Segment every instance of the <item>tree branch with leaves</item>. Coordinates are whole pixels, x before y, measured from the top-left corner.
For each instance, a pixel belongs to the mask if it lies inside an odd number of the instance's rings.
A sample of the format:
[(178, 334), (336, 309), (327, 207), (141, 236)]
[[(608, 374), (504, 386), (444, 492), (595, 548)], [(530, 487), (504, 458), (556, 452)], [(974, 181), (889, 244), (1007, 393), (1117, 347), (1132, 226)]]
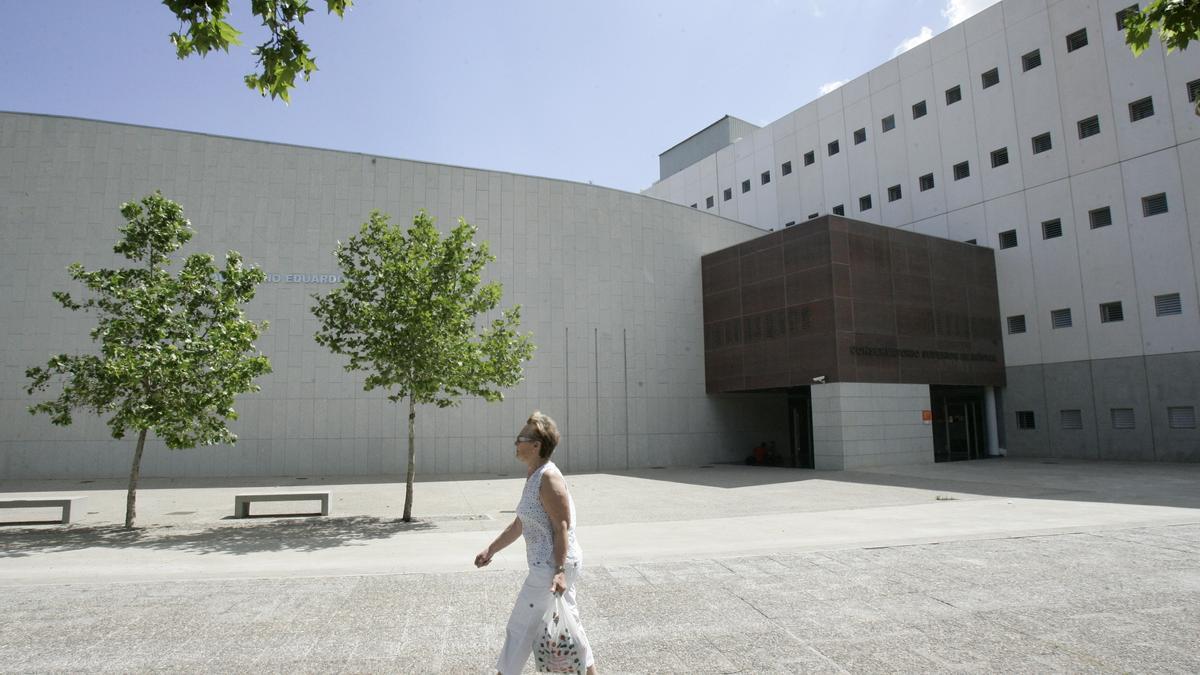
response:
[[(268, 39), (253, 49), (259, 70), (243, 77), (247, 87), (273, 99), (277, 97), (288, 103), (298, 75), (307, 82), (317, 67), (308, 45), (299, 35), (297, 25), (304, 24), (308, 14), (313, 11), (306, 0), (251, 0), (251, 12), (260, 19), (269, 34)], [(230, 46), (242, 44), (239, 31), (226, 21), (230, 11), (229, 0), (163, 0), (163, 4), (180, 20), (180, 29), (169, 36), (180, 60), (196, 53), (203, 57), (213, 50), (229, 51)], [(327, 12), (342, 18), (354, 0), (326, 0)]]
[(407, 232), (390, 222), (389, 216), (375, 210), (356, 234), (334, 251), (344, 279), (341, 285), (323, 296), (316, 294), (313, 312), (322, 325), (314, 337), (318, 343), (347, 358), (346, 371), (366, 371), (364, 390), (384, 389), (390, 402), (407, 403), (408, 451), (404, 521), (411, 521), (415, 467), (415, 425), (417, 405), (431, 404), (444, 408), (458, 404), (463, 396), (475, 396), (490, 402), (503, 400), (503, 389), (518, 385), (523, 378), (522, 364), (531, 359), (534, 348), (530, 334), (519, 334), (520, 306), (503, 311), (479, 328), (480, 318), (494, 311), (503, 295), (500, 283), (482, 283), (482, 271), (493, 259), (486, 242), (475, 243), (476, 228), (462, 220), (444, 239), (424, 210), (417, 214)]
[[(1124, 20), (1125, 39), (1133, 54), (1138, 56), (1147, 49), (1154, 33), (1158, 31), (1160, 40), (1169, 53), (1177, 49), (1185, 50), (1190, 42), (1200, 40), (1200, 0), (1152, 0), (1145, 8), (1127, 13)], [(1200, 96), (1196, 101), (1195, 115), (1200, 116)]]
[(108, 417), (112, 437), (122, 439), (129, 430), (138, 433), (127, 493), (125, 528), (133, 528), (136, 511), (136, 491), (147, 434), (151, 431), (173, 449), (237, 442), (226, 421), (238, 419), (233, 406), (236, 395), (260, 390), (254, 379), (271, 371), (268, 359), (256, 350), (254, 343), (267, 324), (246, 320), (241, 307), (252, 299), (265, 274), (257, 268), (247, 268), (236, 251), (227, 252), (223, 270), (218, 270), (211, 254), (188, 255), (176, 276), (170, 272), (171, 254), (188, 242), (194, 234), (179, 205), (157, 193), (120, 206), (127, 222), (113, 251), (136, 264), (126, 268), (88, 270), (76, 262), (67, 269), (72, 280), (83, 284), (92, 296), (78, 301), (65, 291), (52, 294), (66, 310), (95, 312), (98, 324), (89, 334), (100, 346), (97, 354), (55, 354), (45, 365), (26, 370), (31, 397), (62, 381), (60, 395), (29, 407), (32, 414), (46, 413), (55, 425), (71, 425), (76, 408)]

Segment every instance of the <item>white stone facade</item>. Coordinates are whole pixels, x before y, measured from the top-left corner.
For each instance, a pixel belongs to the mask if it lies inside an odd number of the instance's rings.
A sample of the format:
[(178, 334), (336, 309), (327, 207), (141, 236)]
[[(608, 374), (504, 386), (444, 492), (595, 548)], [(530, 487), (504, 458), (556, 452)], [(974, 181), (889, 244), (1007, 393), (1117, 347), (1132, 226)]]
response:
[(497, 257), (488, 274), (504, 284), (503, 307), (522, 304), (523, 330), (532, 332), (537, 349), (523, 382), (496, 405), (468, 399), (460, 408), (420, 408), (416, 433), (420, 475), (515, 472), (512, 438), (535, 407), (558, 419), (566, 440), (554, 458), (570, 472), (741, 460), (761, 438), (786, 439), (786, 401), (780, 396), (705, 396), (700, 271), (700, 255), (761, 234), (754, 227), (643, 196), (562, 181), (348, 153), (41, 115), (0, 113), (0, 323), (3, 327), (0, 380), (0, 478), (126, 476), (135, 439), (112, 440), (102, 419), (80, 412), (71, 428), (54, 427), (45, 416), (29, 416), (24, 371), (55, 353), (90, 350), (91, 317), (61, 309), (50, 295), (55, 289), (76, 291), (64, 270), (75, 260), (91, 268), (121, 263), (110, 250), (122, 223), (118, 205), (157, 190), (182, 205), (198, 234), (182, 252), (238, 250), (277, 279), (262, 285), (247, 315), (271, 323), (258, 346), (271, 360), (275, 372), (261, 379), (262, 392), (238, 398), (237, 445), (173, 451), (151, 442), (143, 464), (143, 476), (372, 475), (403, 472), (407, 429), (403, 411), (378, 392), (362, 392), (362, 374), (345, 374), (342, 361), (315, 344), (311, 294), (332, 288), (323, 276), (337, 273), (332, 251), (378, 208), (405, 224), (423, 207), (447, 230), (460, 216), (476, 226)]
[(910, 464), (930, 464), (934, 462), (934, 450), (931, 426), (922, 420), (922, 412), (931, 409), (929, 385), (916, 384), (861, 383), (847, 382), (812, 386), (812, 424), (814, 468), (821, 470), (841, 470)]
[[(1154, 36), (1151, 48), (1137, 58), (1132, 57), (1116, 18), (1130, 0), (1006, 0), (650, 187), (646, 194), (770, 229), (841, 210), (847, 217), (995, 248), (1009, 386), (1003, 393), (1005, 445), (1023, 454), (1138, 459), (1200, 460), (1198, 432), (1169, 425), (1168, 410), (1200, 407), (1200, 386), (1180, 384), (1200, 379), (1195, 357), (1200, 351), (1200, 119), (1193, 111), (1200, 92), (1200, 48), (1166, 54)], [(1109, 442), (1095, 427), (1108, 425), (1112, 409), (1136, 408), (1140, 431)], [(1059, 424), (1061, 411), (1082, 411), (1090, 441)], [(1066, 384), (1043, 365), (1081, 363), (1085, 376)], [(1155, 303), (1177, 294), (1181, 313), (1161, 314)], [(1130, 372), (1124, 399), (1107, 383)], [(1016, 411), (1034, 412), (1034, 429), (1017, 424)], [(1153, 373), (1173, 371), (1176, 377), (1156, 380)], [(1119, 302), (1120, 318), (1104, 313)], [(1007, 331), (1010, 317), (1023, 331)], [(1172, 365), (1149, 364), (1153, 356)], [(1048, 147), (1034, 145), (1048, 134)]]

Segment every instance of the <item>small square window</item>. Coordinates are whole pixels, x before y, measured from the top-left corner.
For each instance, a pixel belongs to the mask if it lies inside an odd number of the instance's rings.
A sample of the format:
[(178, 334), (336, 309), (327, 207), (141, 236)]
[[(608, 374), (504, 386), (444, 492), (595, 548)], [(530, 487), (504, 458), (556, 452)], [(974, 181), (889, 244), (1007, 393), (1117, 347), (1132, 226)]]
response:
[(853, 141), (855, 145), (863, 143), (866, 141), (866, 133), (865, 128), (861, 128), (853, 131)]
[(946, 90), (945, 95), (946, 105), (949, 106), (961, 100), (962, 96), (960, 86), (957, 85)]
[(1067, 51), (1072, 52), (1085, 46), (1088, 44), (1088, 38), (1086, 28), (1083, 28), (1067, 35), (1066, 38)]
[(970, 176), (969, 161), (965, 161), (955, 164), (953, 167), (954, 180), (960, 180)]
[(1033, 154), (1039, 154), (1048, 151), (1052, 148), (1051, 134), (1047, 132), (1039, 135), (1032, 138), (1032, 144)]
[(820, 214), (815, 212), (808, 214), (807, 220), (811, 220), (817, 218)]
[(1016, 247), (1018, 244), (1018, 237), (1015, 229), (1000, 232), (998, 236), (999, 246), (1000, 249), (1007, 249)]
[(1053, 329), (1069, 328), (1073, 325), (1072, 321), (1071, 310), (1067, 308), (1066, 308), (1051, 311), (1051, 325)]
[(1040, 54), (1040, 50), (1036, 49), (1027, 53), (1022, 56), (1022, 64), (1023, 72), (1026, 72), (1040, 66), (1042, 62)]
[(832, 213), (840, 216), (844, 216), (845, 212), (844, 204), (837, 204), (832, 209)]
[(1119, 322), (1123, 321), (1123, 307), (1121, 302), (1115, 302), (1103, 303), (1099, 304), (1101, 321), (1102, 323)]
[(723, 200), (728, 201), (732, 199), (732, 188), (725, 188), (723, 191)]
[(922, 117), (927, 114), (927, 110), (926, 101), (922, 100), (912, 105), (912, 116), (914, 120)]
[(1016, 411), (1016, 415), (1017, 425), (1019, 429), (1031, 430), (1036, 428), (1034, 412), (1032, 411)]
[(883, 134), (895, 128), (895, 119), (894, 115), (889, 115), (881, 119), (881, 130)]
[(1020, 334), (1026, 332), (1026, 319), (1024, 315), (1017, 315), (1007, 317), (1008, 334)]
[(1088, 212), (1091, 229), (1095, 229), (1111, 225), (1113, 221), (1110, 207), (1106, 206), (1101, 208), (1093, 209)]
[(1058, 238), (1062, 236), (1062, 225), (1060, 219), (1052, 219), (1041, 223), (1044, 239)]
[(919, 187), (920, 191), (926, 191), (934, 188), (935, 184), (934, 175), (930, 172), (919, 177)]
[(1084, 139), (1096, 135), (1100, 134), (1100, 125), (1098, 116), (1092, 116), (1077, 122), (1078, 134), (1080, 139)]
[(1196, 429), (1195, 410), (1194, 406), (1172, 406), (1168, 408), (1168, 426), (1172, 429)]
[(998, 84), (1000, 79), (999, 75), (998, 68), (993, 68), (981, 74), (982, 89), (986, 89)]
[(1142, 198), (1143, 214), (1146, 217), (1167, 213), (1168, 209), (1167, 196), (1163, 192), (1158, 194), (1147, 196)]
[(1115, 15), (1118, 32), (1125, 30), (1126, 19), (1139, 11), (1138, 5), (1135, 4), (1118, 11)]
[(1154, 107), (1152, 97), (1147, 97), (1128, 104), (1130, 121), (1135, 122), (1150, 117), (1154, 115)]
[(815, 163), (815, 152), (810, 150), (804, 154), (803, 159), (805, 166), (811, 165)]
[(751, 181), (747, 179), (742, 181), (741, 186), (741, 191), (743, 194), (749, 192), (751, 188)]
[(1009, 160), (1007, 149), (1008, 148), (1004, 147), (991, 152), (990, 156), (992, 169), (1000, 166), (1008, 164)]
[(763, 171), (760, 176), (761, 184), (764, 185), (771, 183), (771, 176), (770, 171)]
[(888, 201), (893, 202), (898, 200), (902, 198), (902, 191), (900, 185), (895, 185), (887, 188), (888, 196)]
[(792, 165), (790, 161), (786, 161), (781, 166), (781, 175), (786, 176), (792, 174)]
[(1176, 315), (1182, 315), (1181, 297), (1179, 293), (1171, 293), (1169, 294), (1159, 295), (1154, 297), (1155, 311), (1157, 317)]
[(1082, 417), (1082, 411), (1079, 409), (1066, 409), (1060, 411), (1060, 416), (1061, 428), (1065, 430), (1080, 430), (1083, 428)]
[(838, 154), (840, 148), (839, 141), (835, 140), (828, 143), (827, 147), (828, 155), (831, 156)]
[(870, 210), (872, 207), (872, 200), (870, 194), (859, 197), (859, 208), (860, 212), (864, 212)]
[(1200, 79), (1187, 82), (1188, 101), (1195, 103), (1200, 97)]
[(1113, 408), (1109, 410), (1112, 427), (1114, 429), (1128, 430), (1136, 428), (1134, 408)]
[(713, 196), (708, 196), (706, 199), (706, 208), (710, 209), (713, 208), (715, 201)]

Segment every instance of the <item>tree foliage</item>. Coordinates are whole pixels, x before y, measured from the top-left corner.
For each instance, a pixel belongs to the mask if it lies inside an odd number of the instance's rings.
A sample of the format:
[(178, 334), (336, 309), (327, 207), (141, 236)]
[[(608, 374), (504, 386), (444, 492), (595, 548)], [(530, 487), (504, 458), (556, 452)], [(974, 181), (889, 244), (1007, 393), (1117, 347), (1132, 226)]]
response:
[(338, 244), (335, 254), (345, 281), (325, 296), (316, 295), (313, 311), (322, 324), (314, 339), (334, 353), (348, 357), (346, 371), (366, 371), (365, 390), (384, 389), (391, 402), (409, 402), (409, 459), (404, 520), (411, 520), (412, 487), (415, 468), (414, 424), (416, 404), (455, 405), (464, 396), (477, 396), (489, 401), (503, 400), (503, 389), (517, 385), (523, 378), (522, 363), (530, 359), (534, 348), (530, 335), (519, 334), (520, 306), (501, 312), (479, 330), (476, 321), (496, 308), (503, 292), (499, 283), (482, 283), (482, 271), (493, 259), (486, 242), (475, 244), (475, 228), (460, 218), (457, 226), (443, 239), (426, 212), (419, 212), (407, 232), (392, 224), (388, 215), (376, 211), (349, 242)]
[[(1184, 50), (1191, 41), (1200, 40), (1200, 0), (1152, 0), (1144, 9), (1127, 13), (1124, 26), (1126, 43), (1136, 57), (1148, 48), (1154, 32), (1158, 32), (1160, 40), (1169, 53), (1177, 49)], [(1195, 113), (1200, 116), (1200, 99), (1197, 99)]]
[(271, 371), (267, 358), (255, 351), (254, 342), (266, 325), (245, 320), (241, 306), (252, 299), (264, 275), (258, 268), (246, 268), (239, 253), (228, 251), (223, 270), (218, 270), (211, 254), (188, 255), (176, 276), (168, 270), (172, 254), (192, 238), (193, 232), (180, 206), (157, 193), (120, 206), (126, 222), (114, 250), (137, 266), (89, 271), (76, 262), (67, 269), (72, 280), (82, 283), (92, 296), (78, 301), (65, 291), (52, 294), (65, 309), (95, 312), (98, 323), (89, 335), (99, 346), (98, 354), (55, 354), (45, 366), (27, 369), (29, 396), (45, 390), (61, 379), (63, 388), (57, 397), (30, 406), (30, 413), (47, 413), (55, 425), (71, 425), (74, 409), (84, 409), (101, 416), (106, 415), (113, 438), (121, 439), (131, 430), (138, 433), (127, 501), (126, 527), (133, 527), (136, 485), (146, 434), (151, 431), (173, 449), (237, 441), (225, 423), (238, 417), (233, 407), (236, 394), (259, 390), (253, 379)]
[[(307, 43), (299, 37), (297, 28), (312, 10), (307, 0), (250, 0), (251, 12), (259, 18), (269, 34), (268, 39), (253, 50), (259, 70), (245, 76), (244, 81), (249, 88), (273, 99), (277, 97), (288, 103), (298, 74), (307, 82), (317, 66)], [(202, 57), (217, 49), (228, 52), (230, 46), (242, 44), (239, 37), (242, 33), (226, 21), (230, 11), (229, 0), (163, 0), (163, 4), (180, 20), (180, 30), (169, 36), (176, 49), (178, 58), (182, 59), (197, 53)], [(326, 0), (327, 12), (342, 17), (354, 0)]]

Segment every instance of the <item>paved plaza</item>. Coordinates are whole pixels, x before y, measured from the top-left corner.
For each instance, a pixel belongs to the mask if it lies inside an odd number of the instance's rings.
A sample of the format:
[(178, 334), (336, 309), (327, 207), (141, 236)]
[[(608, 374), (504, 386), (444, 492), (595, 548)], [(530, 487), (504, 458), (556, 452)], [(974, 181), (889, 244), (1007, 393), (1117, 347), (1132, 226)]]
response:
[[(1200, 465), (1096, 463), (1005, 459), (866, 472), (822, 472), (729, 466), (679, 468), (567, 476), (580, 513), (578, 531), (588, 564), (578, 598), (602, 673), (919, 672), (1200, 672)], [(0, 672), (112, 671), (485, 673), (494, 660), (524, 564), (520, 541), (483, 571), (471, 567), (472, 556), (511, 518), (522, 478), (482, 475), (473, 480), (426, 480), (417, 484), (416, 524), (397, 522), (403, 484), (300, 476), (272, 481), (145, 481), (139, 495), (139, 531), (120, 530), (124, 495), (119, 482), (0, 482), (0, 494), (85, 495), (82, 517), (69, 527), (17, 525), (0, 528)], [(332, 517), (231, 519), (234, 493), (266, 485), (330, 489), (335, 496)], [(261, 506), (284, 513), (287, 503)]]

